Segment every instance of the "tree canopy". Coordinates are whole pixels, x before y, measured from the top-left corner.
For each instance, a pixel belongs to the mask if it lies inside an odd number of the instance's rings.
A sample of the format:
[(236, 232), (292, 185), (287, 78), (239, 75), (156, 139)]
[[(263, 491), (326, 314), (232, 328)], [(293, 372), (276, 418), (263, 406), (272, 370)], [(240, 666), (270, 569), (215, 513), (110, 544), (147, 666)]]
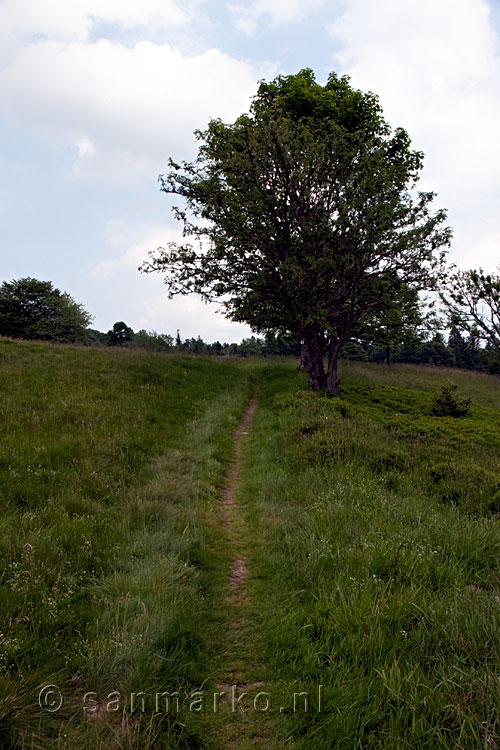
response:
[(81, 342), (85, 340), (87, 327), (92, 319), (81, 304), (76, 303), (70, 295), (55, 288), (51, 281), (41, 281), (31, 277), (27, 277), (3, 283), (0, 288), (0, 335), (16, 338), (35, 339), (65, 343)]
[(114, 323), (112, 329), (107, 333), (110, 346), (122, 346), (126, 343), (130, 342), (134, 338), (134, 333), (132, 328), (122, 321), (118, 321)]
[[(170, 172), (159, 177), (163, 192), (182, 197), (184, 204), (173, 209), (188, 240), (153, 252), (140, 270), (164, 273), (169, 295), (197, 292), (206, 300), (219, 300), (229, 318), (247, 323), (257, 332), (275, 331), (295, 334), (301, 342), (301, 359), (314, 388), (338, 392), (337, 361), (341, 346), (363, 330), (371, 316), (374, 320), (406, 289), (419, 290), (434, 287), (443, 261), (443, 247), (449, 243), (451, 231), (443, 226), (445, 211), (430, 212), (434, 193), (414, 191), (424, 155), (411, 149), (408, 134), (399, 127), (393, 132), (383, 118), (377, 96), (352, 89), (348, 78), (331, 73), (325, 86), (318, 85), (311, 70), (303, 70), (295, 75), (279, 76), (271, 82), (261, 82), (248, 114), (241, 115), (232, 125), (211, 119), (206, 130), (196, 132), (201, 145), (194, 163), (169, 161)], [(324, 373), (323, 352), (329, 355), (328, 371)]]

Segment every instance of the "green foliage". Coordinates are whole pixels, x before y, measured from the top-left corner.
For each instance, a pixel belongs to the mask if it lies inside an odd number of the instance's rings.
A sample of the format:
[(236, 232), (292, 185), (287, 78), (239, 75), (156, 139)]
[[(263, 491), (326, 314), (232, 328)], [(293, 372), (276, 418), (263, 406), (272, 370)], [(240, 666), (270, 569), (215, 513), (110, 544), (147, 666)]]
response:
[(356, 336), (366, 344), (378, 344), (383, 352), (384, 360), (389, 365), (396, 350), (406, 343), (412, 343), (423, 339), (427, 332), (436, 327), (437, 322), (432, 303), (422, 299), (417, 290), (406, 285), (402, 284), (393, 288), (390, 298), (387, 298), (385, 307), (360, 318), (363, 325)]
[(488, 469), (465, 460), (448, 461), (432, 463), (428, 471), (429, 477), (437, 490), (440, 498), (445, 502), (451, 502), (462, 506), (473, 496), (476, 500), (476, 504), (481, 507), (487, 512), (500, 513), (500, 476)]
[(108, 341), (110, 346), (122, 346), (132, 340), (134, 336), (133, 330), (122, 321), (119, 321), (114, 324), (112, 328), (108, 333)]
[(89, 346), (107, 346), (109, 343), (108, 335), (95, 329), (89, 328), (87, 332), (85, 343)]
[(154, 331), (148, 331), (141, 329), (134, 334), (132, 340), (132, 346), (149, 351), (160, 352), (169, 352), (173, 350), (174, 341), (172, 336), (167, 334), (161, 334)]
[(443, 387), (440, 393), (435, 396), (432, 407), (432, 412), (435, 416), (446, 417), (464, 417), (469, 413), (472, 399), (459, 396), (458, 391), (458, 385), (450, 382)]
[(0, 335), (16, 338), (35, 339), (65, 343), (84, 342), (86, 338), (86, 329), (92, 317), (77, 303), (66, 293), (62, 293), (48, 281), (40, 281), (31, 277), (27, 277), (9, 282), (3, 282), (0, 288)]
[[(206, 300), (219, 299), (230, 318), (248, 323), (257, 331), (278, 330), (290, 332), (302, 342), (302, 363), (315, 389), (337, 390), (336, 366), (340, 347), (389, 309), (415, 303), (416, 290), (434, 286), (443, 259), (438, 250), (449, 242), (450, 230), (443, 227), (445, 211), (430, 212), (434, 193), (412, 191), (421, 170), (423, 154), (411, 149), (408, 135), (401, 127), (392, 132), (383, 118), (377, 96), (352, 89), (347, 78), (331, 73), (325, 86), (318, 85), (311, 70), (303, 70), (296, 75), (280, 76), (270, 83), (262, 82), (248, 114), (243, 114), (231, 125), (213, 119), (205, 131), (196, 133), (201, 143), (196, 162), (177, 164), (170, 160), (171, 173), (160, 176), (161, 190), (181, 197), (185, 206), (175, 209), (176, 217), (183, 222), (185, 236), (194, 238), (194, 244), (170, 244), (168, 249), (154, 252), (140, 270), (163, 273), (170, 295), (196, 292)], [(323, 352), (329, 351), (330, 364), (327, 377), (324, 372)]]
[(464, 337), (456, 326), (451, 326), (447, 344), (439, 331), (429, 337), (429, 332), (424, 330), (413, 330), (409, 327), (402, 330), (400, 339), (397, 329), (382, 331), (383, 337), (378, 335), (360, 341), (347, 343), (342, 349), (339, 356), (352, 361), (366, 361), (375, 362), (425, 364), (486, 372), (494, 375), (500, 373), (500, 361), (497, 351), (489, 344), (483, 344), (474, 333)]

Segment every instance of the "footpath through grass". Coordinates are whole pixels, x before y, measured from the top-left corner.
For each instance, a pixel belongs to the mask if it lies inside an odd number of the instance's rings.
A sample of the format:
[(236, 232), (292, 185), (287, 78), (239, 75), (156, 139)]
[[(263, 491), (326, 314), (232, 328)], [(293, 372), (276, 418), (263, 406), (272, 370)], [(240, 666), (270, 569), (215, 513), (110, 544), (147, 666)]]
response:
[[(265, 647), (259, 658), (267, 667), (267, 686), (277, 745), (312, 748), (500, 748), (500, 587), (498, 499), (500, 424), (498, 380), (470, 374), (451, 375), (475, 402), (470, 416), (459, 420), (430, 415), (432, 396), (451, 374), (426, 368), (343, 367), (343, 398), (332, 399), (308, 392), (293, 371), (278, 367), (268, 369), (247, 450), (241, 501), (252, 552), (248, 559), (249, 590)], [(258, 711), (252, 711), (255, 728), (262, 719)]]

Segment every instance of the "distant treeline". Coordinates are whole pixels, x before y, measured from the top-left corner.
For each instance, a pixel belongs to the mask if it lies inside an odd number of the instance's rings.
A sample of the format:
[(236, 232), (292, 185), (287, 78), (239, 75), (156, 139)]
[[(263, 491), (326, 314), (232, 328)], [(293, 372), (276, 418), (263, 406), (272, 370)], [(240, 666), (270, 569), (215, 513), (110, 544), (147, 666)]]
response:
[(343, 346), (341, 357), (351, 360), (373, 362), (422, 364), (480, 371), (492, 374), (500, 374), (500, 358), (498, 350), (488, 345), (484, 345), (478, 338), (472, 335), (466, 336), (462, 335), (458, 329), (452, 328), (448, 334), (447, 341), (441, 332), (436, 332), (428, 338), (416, 338), (388, 347), (383, 345), (357, 342), (350, 342)]
[[(498, 352), (490, 347), (482, 345), (475, 336), (464, 337), (456, 328), (452, 328), (447, 338), (439, 331), (431, 335), (418, 337), (391, 346), (353, 341), (344, 346), (341, 353), (342, 358), (355, 361), (375, 362), (388, 364), (397, 363), (422, 364), (481, 371), (493, 374), (500, 374), (500, 358)], [(142, 329), (135, 333), (129, 328), (130, 336), (126, 341), (112, 340), (112, 330), (106, 334), (89, 328), (87, 342), (91, 345), (118, 345), (158, 352), (174, 352), (199, 355), (238, 356), (242, 357), (253, 356), (300, 356), (300, 343), (294, 337), (268, 333), (263, 337), (252, 336), (244, 339), (239, 344), (216, 341), (212, 343), (205, 342), (200, 336), (182, 339), (179, 330), (176, 337)]]
[[(88, 329), (87, 341), (88, 345), (118, 345), (158, 352), (174, 352), (198, 355), (238, 356), (300, 356), (300, 346), (297, 340), (289, 337), (267, 333), (262, 339), (254, 336), (245, 339), (240, 343), (231, 343), (216, 341), (212, 343), (205, 342), (200, 336), (182, 339), (179, 330), (175, 337), (153, 331), (140, 330), (135, 332), (123, 323), (119, 322), (114, 325), (112, 330), (107, 333), (103, 333), (93, 329)], [(120, 332), (125, 330), (123, 326), (128, 330), (124, 335), (120, 337)]]
[[(182, 339), (179, 329), (175, 336), (142, 329), (136, 332), (123, 321), (117, 321), (107, 333), (90, 328), (91, 315), (68, 294), (54, 287), (52, 282), (28, 277), (0, 284), (0, 336), (58, 343), (76, 343), (94, 346), (120, 346), (156, 352), (174, 352), (197, 355), (236, 356), (301, 356), (301, 344), (297, 337), (286, 333), (267, 332), (263, 337), (250, 336), (239, 343), (215, 342), (207, 343), (200, 336)], [(500, 308), (500, 279), (470, 273), (465, 278), (467, 297), (475, 300), (468, 318), (460, 315), (458, 307), (453, 308), (448, 320), (447, 339), (440, 330), (447, 324), (434, 314), (411, 308), (409, 315), (402, 310), (364, 327), (363, 339), (355, 339), (344, 345), (339, 355), (345, 359), (374, 362), (423, 364), (481, 371), (500, 375), (500, 343), (496, 313)], [(489, 298), (490, 324), (477, 313), (477, 300), (485, 305)], [(323, 339), (323, 355), (327, 355), (327, 335)], [(470, 284), (476, 292), (477, 299), (472, 295)], [(453, 320), (459, 321), (461, 325), (454, 325)], [(457, 291), (456, 299), (462, 300)]]

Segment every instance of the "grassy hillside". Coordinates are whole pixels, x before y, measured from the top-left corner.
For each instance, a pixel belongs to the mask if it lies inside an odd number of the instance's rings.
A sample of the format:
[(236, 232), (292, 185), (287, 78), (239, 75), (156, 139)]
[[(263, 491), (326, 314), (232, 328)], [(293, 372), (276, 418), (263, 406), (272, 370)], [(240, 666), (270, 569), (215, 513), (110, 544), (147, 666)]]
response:
[[(8, 748), (220, 748), (224, 747), (371, 748), (499, 748), (500, 504), (500, 387), (497, 379), (481, 375), (406, 366), (343, 364), (341, 399), (312, 394), (295, 363), (212, 360), (132, 352), (57, 347), (0, 340), (0, 410), (2, 426), (0, 461), (0, 567), (0, 746)], [(164, 691), (212, 696), (229, 670), (240, 688), (251, 685), (239, 711), (215, 711), (208, 703), (183, 712), (157, 710), (151, 697)], [(242, 435), (242, 463), (231, 481), (236, 499), (229, 531), (221, 504), (233, 451), (233, 435), (253, 392), (260, 393), (254, 422)], [(473, 400), (470, 415), (459, 419), (432, 416), (432, 397), (450, 378)], [(235, 560), (245, 561), (245, 578), (228, 597), (228, 578)]]
[[(232, 435), (249, 395), (250, 371), (233, 364), (121, 351), (104, 351), (12, 342), (0, 341), (0, 408), (2, 431), (0, 466), (1, 508), (0, 562), (2, 574), (0, 590), (0, 746), (5, 747), (113, 747), (110, 738), (133, 737), (134, 747), (154, 747), (157, 730), (176, 741), (185, 731), (165, 717), (163, 721), (130, 722), (132, 732), (122, 726), (122, 705), (104, 721), (82, 721), (82, 696), (89, 690), (101, 698), (115, 691), (128, 697), (133, 691), (199, 685), (205, 679), (207, 647), (214, 624), (221, 563), (214, 551), (223, 550), (222, 531), (205, 520), (217, 514), (216, 503), (232, 451)], [(65, 699), (62, 708), (52, 713), (38, 705), (38, 690), (48, 684), (58, 685)]]
[[(288, 741), (301, 748), (482, 748), (499, 746), (500, 587), (499, 466), (500, 428), (500, 396), (498, 379), (428, 368), (344, 364), (342, 399), (320, 397), (298, 387), (296, 375), (276, 369), (265, 378), (260, 407), (249, 443), (242, 500), (251, 542), (248, 547), (251, 597), (259, 619), (255, 630), (263, 635), (263, 657), (270, 688), (289, 711), (274, 713), (274, 731), (278, 748)], [(451, 375), (474, 400), (470, 416), (458, 419), (431, 416), (432, 398)], [(291, 709), (289, 697), (299, 690), (309, 695), (309, 711)], [(323, 685), (323, 711), (318, 712), (318, 686)]]

